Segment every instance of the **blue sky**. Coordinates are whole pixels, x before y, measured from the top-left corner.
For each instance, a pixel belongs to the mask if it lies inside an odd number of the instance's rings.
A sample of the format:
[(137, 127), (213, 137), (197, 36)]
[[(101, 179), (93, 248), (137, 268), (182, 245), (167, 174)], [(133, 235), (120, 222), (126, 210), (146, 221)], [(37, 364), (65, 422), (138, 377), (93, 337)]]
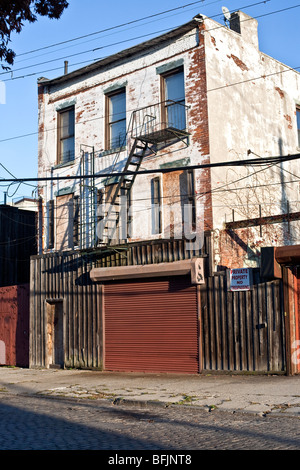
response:
[[(160, 34), (191, 20), (197, 13), (202, 13), (223, 24), (222, 6), (226, 6), (230, 11), (241, 10), (258, 20), (259, 43), (261, 51), (294, 68), (300, 67), (299, 47), (300, 43), (300, 0), (266, 0), (265, 2), (257, 0), (204, 0), (196, 2), (185, 0), (152, 0), (146, 3), (135, 0), (109, 2), (96, 0), (69, 0), (69, 6), (59, 21), (40, 18), (33, 24), (25, 24), (21, 33), (12, 36), (11, 46), (17, 55), (12, 72), (5, 74), (0, 70), (0, 166), (0, 178), (10, 178), (8, 171), (17, 178), (35, 178), (37, 174), (37, 79), (41, 77), (52, 78), (63, 74), (64, 61), (68, 59), (70, 71)], [(8, 190), (8, 202), (24, 196), (30, 196), (33, 188), (23, 184), (19, 186), (14, 184)], [(7, 191), (7, 186), (0, 188), (0, 202), (3, 201), (3, 191)], [(5, 104), (1, 94), (5, 87)]]

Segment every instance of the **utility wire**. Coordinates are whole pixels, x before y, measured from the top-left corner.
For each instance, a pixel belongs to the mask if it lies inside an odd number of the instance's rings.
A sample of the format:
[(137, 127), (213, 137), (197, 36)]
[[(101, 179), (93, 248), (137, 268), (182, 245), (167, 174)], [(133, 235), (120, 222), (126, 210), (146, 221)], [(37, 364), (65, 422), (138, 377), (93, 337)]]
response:
[[(85, 51), (77, 53), (56, 59), (52, 59), (38, 64), (34, 64), (29, 66), (22, 67), (18, 69), (2, 72), (0, 75), (11, 74), (17, 71), (25, 69), (34, 67), (40, 65), (42, 65), (75, 56), (105, 48), (110, 47), (113, 45), (120, 44), (137, 39), (151, 35), (160, 33), (170, 31), (177, 28), (172, 27), (172, 28), (162, 30), (155, 32), (150, 33), (134, 38), (123, 40), (115, 43)], [(284, 12), (284, 11), (299, 7), (300, 3), (299, 5), (294, 6), (279, 10), (268, 13), (264, 15), (259, 15), (255, 17), (243, 20), (241, 21), (248, 21), (257, 18), (273, 14), (280, 13)], [(35, 72), (26, 75), (8, 79), (2, 81), (10, 81), (35, 75), (45, 73), (59, 69), (60, 67), (56, 67), (58, 68), (43, 71), (39, 72)], [(226, 28), (226, 26), (220, 25), (205, 31), (207, 32), (216, 29), (222, 28)], [(240, 8), (245, 8), (256, 5), (260, 3), (264, 3), (271, 0), (266, 0), (258, 3), (246, 6)], [(94, 60), (97, 61), (104, 58), (99, 58)], [(73, 64), (70, 66), (79, 65), (77, 64)], [(209, 16), (205, 19), (211, 19)], [(218, 14), (214, 16), (219, 16)]]
[[(91, 36), (116, 29), (148, 19), (152, 18), (174, 11), (188, 7), (192, 5), (195, 5), (200, 3), (204, 3), (205, 0), (200, 0), (195, 2), (190, 3), (171, 9), (134, 20), (97, 31), (95, 32), (80, 36), (60, 42), (56, 43), (36, 49), (22, 53), (17, 55), (17, 57), (23, 56), (32, 53), (47, 49), (68, 43), (73, 42), (77, 40), (83, 39)], [(205, 6), (215, 3), (220, 0), (212, 2)], [(266, 3), (264, 2), (258, 2), (261, 3)], [(266, 0), (269, 1), (271, 0)]]
[[(120, 41), (103, 46), (80, 52), (70, 55), (63, 57), (58, 58), (25, 67), (23, 67), (9, 71), (3, 72), (0, 75), (6, 74), (33, 67), (56, 61), (61, 60), (79, 55), (86, 53), (92, 52), (109, 47), (124, 43), (130, 41), (138, 39), (154, 34), (160, 33), (174, 29), (174, 27), (150, 33)], [(110, 28), (106, 29), (93, 33), (63, 42), (70, 42), (86, 37), (108, 31), (112, 29), (118, 28), (121, 26), (117, 26)], [(239, 10), (249, 8), (264, 3), (264, 4), (272, 0), (264, 0), (259, 2), (241, 7), (239, 7)], [(52, 47), (63, 43), (58, 43), (53, 45), (31, 51), (34, 52)], [(178, 8), (176, 8), (168, 11), (154, 15), (155, 16), (169, 12), (169, 11), (178, 10)], [(209, 16), (209, 19), (220, 16), (220, 14)], [(135, 21), (141, 21), (150, 17), (146, 17)], [(193, 5), (195, 3), (201, 3), (199, 2), (194, 2), (194, 3), (186, 5), (187, 6)], [(120, 25), (125, 26), (131, 22)], [(211, 4), (217, 2), (210, 2), (207, 6)], [(19, 55), (29, 54), (30, 52), (25, 53)], [(26, 60), (32, 60), (30, 59), (23, 59)], [(178, 7), (183, 9), (184, 7)], [(72, 45), (68, 47), (73, 47)]]
[(193, 169), (198, 170), (219, 167), (230, 167), (228, 166), (239, 167), (257, 165), (266, 165), (282, 163), (283, 162), (295, 160), (300, 158), (300, 153), (286, 156), (267, 157), (256, 159), (237, 160), (231, 161), (214, 163), (210, 163), (198, 165), (181, 166), (177, 167), (165, 168), (146, 170), (140, 170), (137, 172), (128, 171), (124, 172), (102, 173), (98, 174), (80, 175), (58, 176), (27, 178), (0, 179), (0, 183), (23, 182), (21, 183), (32, 181), (51, 181), (74, 180), (78, 180), (96, 178), (101, 178), (140, 175), (145, 174), (164, 173), (168, 173), (176, 171)]
[[(280, 74), (285, 72), (299, 70), (300, 66), (292, 68), (286, 65), (285, 64), (286, 69), (268, 74), (243, 80), (238, 82), (236, 82), (207, 90), (207, 92), (210, 92), (222, 89), (241, 84), (268, 77)], [(33, 136), (38, 134), (38, 131), (30, 133), (12, 137), (10, 138), (2, 139), (1, 138), (0, 143), (17, 139), (22, 138)], [(104, 119), (104, 116), (97, 116), (99, 117), (88, 120), (82, 121), (79, 123), (81, 124), (95, 120), (100, 119)], [(52, 129), (46, 129), (42, 132), (49, 132), (57, 130), (54, 128)], [(23, 77), (17, 77), (12, 79), (4, 80), (2, 81), (15, 80), (18, 78), (25, 78)], [(41, 73), (43, 72), (38, 72)]]
[[(287, 69), (275, 72), (265, 75), (255, 77), (237, 82), (231, 83), (217, 87), (213, 88), (207, 90), (207, 93), (234, 86), (260, 79), (265, 79), (265, 78), (281, 74), (287, 72), (291, 72), (295, 71), (300, 70), (300, 66), (292, 68), (282, 63)], [(29, 133), (20, 135), (6, 138), (4, 139), (0, 139), (0, 143), (18, 139), (23, 138), (29, 137), (40, 134), (42, 133), (39, 131)], [(106, 116), (97, 116), (97, 117), (78, 122), (77, 124), (83, 124), (91, 122), (97, 120), (104, 119)], [(50, 129), (45, 129), (41, 132), (45, 133), (54, 131), (58, 130), (55, 128)], [(126, 115), (132, 112), (135, 110), (127, 110)], [(7, 80), (2, 80), (5, 81)]]
[[(59, 51), (76, 47), (86, 43), (91, 42), (102, 40), (106, 37), (118, 34), (120, 34), (116, 31), (104, 35), (99, 37), (97, 37), (83, 41), (78, 44), (72, 44), (52, 51), (46, 50), (48, 51), (37, 55), (36, 56), (14, 61), (14, 64), (18, 64), (22, 62), (27, 62), (36, 58), (49, 54), (57, 53)], [(134, 29), (135, 28), (140, 28), (155, 22), (161, 21), (161, 19), (154, 19), (154, 20), (143, 23), (140, 25), (131, 26), (121, 31), (123, 35), (125, 31)], [(179, 15), (183, 14), (178, 12), (173, 14), (166, 17), (168, 19), (172, 16)], [(259, 4), (264, 3), (272, 0), (267, 0), (248, 6), (253, 6)], [(205, 7), (212, 4), (220, 1), (221, 0), (216, 0), (205, 5)], [(193, 9), (189, 9), (185, 11), (189, 11)], [(244, 9), (247, 7), (240, 7)], [(214, 16), (220, 16), (219, 14)], [(213, 16), (210, 17), (213, 18)]]
[(105, 49), (105, 48), (121, 44), (149, 36), (153, 34), (159, 34), (172, 30), (169, 28), (149, 33), (124, 40), (119, 41), (111, 44), (95, 48), (85, 51), (76, 53), (62, 57), (49, 60), (35, 64), (30, 65), (21, 67), (20, 68), (0, 73), (0, 76), (3, 75), (11, 74), (18, 71), (27, 69), (46, 64), (53, 62), (55, 62), (80, 55), (88, 53), (97, 51), (101, 49)]

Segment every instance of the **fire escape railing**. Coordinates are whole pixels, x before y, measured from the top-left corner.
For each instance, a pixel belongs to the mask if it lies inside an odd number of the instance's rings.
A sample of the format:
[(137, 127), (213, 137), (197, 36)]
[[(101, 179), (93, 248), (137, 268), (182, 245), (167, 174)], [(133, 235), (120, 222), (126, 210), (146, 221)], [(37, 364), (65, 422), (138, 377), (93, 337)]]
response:
[[(115, 206), (120, 206), (120, 202), (119, 198), (130, 191), (143, 159), (148, 152), (156, 153), (158, 143), (167, 146), (179, 141), (183, 141), (188, 145), (186, 141), (189, 135), (187, 128), (188, 118), (188, 107), (182, 102), (178, 102), (169, 100), (138, 109), (132, 112), (124, 139), (124, 145), (127, 145), (127, 157), (125, 163), (122, 162), (122, 170), (118, 169), (118, 173), (123, 172), (125, 176), (119, 176), (112, 181), (116, 185), (116, 189), (112, 198), (109, 202), (109, 209), (101, 222), (102, 228), (101, 230), (102, 236), (97, 236), (98, 240), (96, 245), (109, 243), (108, 227), (105, 220), (109, 223), (111, 215), (117, 223), (119, 219), (118, 209), (115, 216)], [(120, 161), (120, 156), (123, 151), (122, 147), (115, 155), (114, 161), (109, 169), (109, 175), (106, 181), (109, 185), (109, 180), (112, 178)], [(129, 170), (133, 174), (129, 177), (125, 175)]]
[(167, 142), (176, 138), (181, 140), (186, 138), (189, 134), (187, 129), (188, 117), (188, 107), (181, 101), (176, 101), (168, 100), (148, 106), (133, 111), (132, 116), (130, 121), (131, 125), (129, 132), (132, 138), (141, 140), (150, 143), (155, 144), (163, 142)]

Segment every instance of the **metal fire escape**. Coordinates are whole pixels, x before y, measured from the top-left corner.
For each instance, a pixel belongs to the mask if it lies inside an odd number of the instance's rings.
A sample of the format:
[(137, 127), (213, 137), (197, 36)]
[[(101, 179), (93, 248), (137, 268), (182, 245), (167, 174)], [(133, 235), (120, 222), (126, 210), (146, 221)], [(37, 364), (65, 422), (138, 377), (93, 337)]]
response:
[[(187, 130), (187, 105), (177, 102), (169, 100), (168, 101), (139, 109), (134, 111), (131, 116), (126, 135), (126, 140), (133, 142), (126, 162), (122, 170), (122, 174), (116, 178), (115, 187), (106, 209), (103, 219), (101, 221), (102, 226), (100, 231), (102, 235), (99, 241), (99, 245), (110, 245), (115, 236), (118, 229), (121, 213), (122, 204), (124, 205), (124, 200), (128, 201), (128, 195), (132, 187), (146, 153), (156, 153), (159, 145), (166, 147), (171, 145), (176, 142), (181, 141), (188, 145), (187, 139), (190, 134)], [(112, 170), (112, 177), (119, 159), (120, 153), (118, 153), (115, 159)], [(164, 119), (159, 117), (164, 115)]]

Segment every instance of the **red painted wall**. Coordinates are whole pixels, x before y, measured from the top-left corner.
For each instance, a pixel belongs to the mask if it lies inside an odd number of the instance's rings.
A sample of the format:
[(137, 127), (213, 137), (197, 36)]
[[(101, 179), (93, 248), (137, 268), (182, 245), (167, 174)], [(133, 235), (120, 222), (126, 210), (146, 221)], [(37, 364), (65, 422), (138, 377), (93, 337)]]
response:
[(25, 367), (29, 366), (29, 284), (21, 284), (23, 285), (9, 286), (0, 288), (0, 365), (4, 365)]

